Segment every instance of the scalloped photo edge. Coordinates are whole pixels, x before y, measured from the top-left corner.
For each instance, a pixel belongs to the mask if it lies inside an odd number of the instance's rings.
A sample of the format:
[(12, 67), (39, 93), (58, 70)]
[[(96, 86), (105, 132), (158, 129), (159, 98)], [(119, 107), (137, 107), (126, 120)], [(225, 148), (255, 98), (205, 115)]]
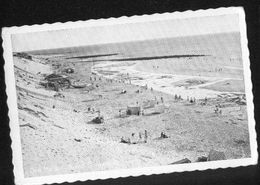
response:
[[(249, 55), (246, 27), (245, 14), (242, 7), (231, 7), (227, 8), (223, 8), (191, 11), (167, 13), (148, 15), (137, 16), (102, 19), (72, 22), (59, 23), (14, 27), (3, 28), (2, 33), (4, 54), (5, 66), (4, 65), (7, 99), (9, 111), (8, 115), (10, 119), (9, 125), (10, 127), (10, 135), (12, 142), (11, 147), (12, 149), (14, 170), (15, 184), (20, 185), (36, 185), (57, 183), (81, 181), (115, 178), (123, 177), (159, 174), (164, 174), (178, 172), (213, 169), (224, 168), (232, 168), (257, 164), (258, 158), (256, 136), (254, 114), (254, 110), (251, 77)], [(239, 17), (239, 27), (243, 66), (247, 110), (250, 150), (251, 154), (249, 158), (235, 159), (231, 159), (216, 161), (210, 161), (193, 163), (143, 167), (114, 170), (95, 171), (75, 173), (69, 173), (53, 175), (26, 177), (23, 161), (20, 130), (19, 123), (18, 98), (16, 86), (14, 63), (13, 58), (14, 46), (12, 40), (12, 36), (27, 33), (33, 33), (51, 31), (59, 31), (63, 30), (110, 26), (114, 26), (124, 24), (145, 23), (149, 22), (171, 20), (206, 17), (212, 17), (220, 15), (230, 15), (236, 13)]]

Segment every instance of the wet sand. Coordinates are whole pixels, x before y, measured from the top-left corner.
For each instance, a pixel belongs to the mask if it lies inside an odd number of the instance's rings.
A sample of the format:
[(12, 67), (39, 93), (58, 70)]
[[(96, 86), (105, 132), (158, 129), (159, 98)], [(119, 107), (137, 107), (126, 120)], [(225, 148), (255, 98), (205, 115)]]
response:
[(169, 94), (174, 95), (176, 94), (186, 98), (187, 96), (197, 98), (195, 99), (214, 98), (223, 93), (236, 93), (244, 94), (243, 68), (242, 63), (239, 59), (230, 61), (229, 58), (208, 56), (199, 56), (194, 57), (187, 57), (171, 59), (149, 60), (145, 61), (117, 62), (101, 62), (93, 67), (92, 66), (92, 71), (100, 75), (110, 78), (120, 80), (126, 76), (130, 79), (132, 84), (142, 86), (146, 85), (150, 88)]

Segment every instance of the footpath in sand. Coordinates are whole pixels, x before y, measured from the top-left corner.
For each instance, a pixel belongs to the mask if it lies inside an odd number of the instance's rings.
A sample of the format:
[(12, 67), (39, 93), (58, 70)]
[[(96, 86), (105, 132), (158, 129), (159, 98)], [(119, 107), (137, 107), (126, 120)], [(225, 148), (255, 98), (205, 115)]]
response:
[[(18, 103), (22, 153), (25, 177), (29, 177), (103, 170), (129, 168), (134, 168), (150, 166), (166, 165), (184, 158), (188, 158), (194, 163), (199, 156), (207, 156), (209, 151), (213, 149), (224, 152), (227, 159), (250, 157), (249, 138), (246, 105), (241, 105), (221, 97), (209, 99), (204, 106), (201, 99), (194, 103), (186, 102), (186, 97), (182, 100), (177, 100), (170, 94), (166, 94), (162, 92), (143, 88), (139, 86), (97, 76), (91, 73), (92, 64), (87, 62), (72, 63), (74, 61), (65, 61), (62, 57), (38, 56), (33, 56), (32, 60), (14, 56), (14, 61)], [(55, 97), (56, 92), (39, 85), (45, 74), (50, 74), (54, 71), (59, 73), (68, 67), (72, 67), (76, 70), (70, 76), (73, 80), (88, 84), (92, 83), (93, 89), (85, 88), (79, 89), (75, 88), (63, 89), (60, 93), (65, 97)], [(158, 104), (168, 108), (158, 114), (149, 114), (145, 112), (142, 116), (134, 115), (123, 117), (119, 117), (119, 110), (124, 109), (129, 105), (155, 99), (155, 97), (159, 100)], [(143, 134), (146, 129), (148, 134), (147, 143), (128, 144), (119, 142), (122, 137), (136, 139), (139, 133)], [(104, 118), (104, 124), (91, 124), (90, 121), (98, 115), (97, 109)], [(214, 114), (215, 104), (222, 104), (222, 114)], [(169, 138), (160, 138), (161, 131), (165, 133)], [(121, 94), (122, 88), (127, 93)], [(95, 109), (89, 112), (89, 108)], [(163, 96), (163, 102), (160, 101)]]

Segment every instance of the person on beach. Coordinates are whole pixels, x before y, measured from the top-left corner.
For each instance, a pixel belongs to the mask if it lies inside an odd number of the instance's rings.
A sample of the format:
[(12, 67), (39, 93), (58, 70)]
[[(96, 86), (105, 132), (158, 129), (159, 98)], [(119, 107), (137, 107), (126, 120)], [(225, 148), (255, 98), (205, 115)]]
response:
[(161, 132), (161, 136), (159, 137), (164, 138), (168, 138), (168, 136), (163, 132)]
[(128, 144), (131, 144), (131, 142), (130, 138), (128, 138), (126, 139)]
[(219, 110), (217, 104), (214, 109), (215, 114), (219, 114), (218, 113)]
[(139, 140), (143, 139), (142, 138), (142, 134), (143, 133), (139, 132)]
[(145, 129), (144, 136), (144, 142), (147, 143), (148, 135), (147, 129), (146, 131)]
[(161, 102), (164, 103), (164, 100), (162, 96), (161, 98)]
[(135, 136), (135, 133), (132, 133), (131, 136), (131, 140), (132, 142), (130, 143), (135, 144), (137, 143)]

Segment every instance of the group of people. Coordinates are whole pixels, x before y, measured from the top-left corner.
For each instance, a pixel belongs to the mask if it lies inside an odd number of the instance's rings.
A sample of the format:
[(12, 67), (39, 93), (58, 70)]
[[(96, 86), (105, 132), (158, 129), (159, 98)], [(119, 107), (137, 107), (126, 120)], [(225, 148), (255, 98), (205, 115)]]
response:
[(215, 114), (221, 115), (222, 113), (221, 105), (219, 104), (215, 105), (215, 106), (214, 110)]
[(222, 71), (222, 68), (215, 68), (215, 71), (218, 72)]
[(96, 109), (92, 107), (88, 107), (87, 110), (87, 112), (94, 113), (98, 113), (99, 116), (100, 114), (100, 110), (96, 110)]
[[(132, 144), (143, 143), (147, 143), (148, 138), (148, 134), (147, 130), (144, 130), (144, 133), (140, 132), (137, 133), (139, 134), (133, 133), (132, 133), (130, 137), (121, 137), (121, 138), (120, 142), (123, 143)], [(165, 139), (170, 137), (164, 133), (166, 132), (161, 132), (160, 135), (159, 139)]]
[(147, 143), (148, 135), (148, 134), (147, 130), (144, 130), (144, 133), (140, 132), (138, 132), (138, 136), (136, 133), (132, 133), (131, 136), (132, 137), (126, 137), (128, 138), (122, 137), (121, 136), (121, 141), (119, 142), (123, 143), (132, 144), (143, 143)]
[(95, 81), (100, 80), (101, 81), (102, 80), (100, 76), (99, 78), (96, 76), (90, 76), (90, 81)]
[(181, 95), (179, 95), (175, 94), (174, 96), (174, 100), (182, 100), (182, 99)]
[(191, 97), (187, 96), (187, 101), (191, 103), (196, 103), (196, 98), (195, 97)]

